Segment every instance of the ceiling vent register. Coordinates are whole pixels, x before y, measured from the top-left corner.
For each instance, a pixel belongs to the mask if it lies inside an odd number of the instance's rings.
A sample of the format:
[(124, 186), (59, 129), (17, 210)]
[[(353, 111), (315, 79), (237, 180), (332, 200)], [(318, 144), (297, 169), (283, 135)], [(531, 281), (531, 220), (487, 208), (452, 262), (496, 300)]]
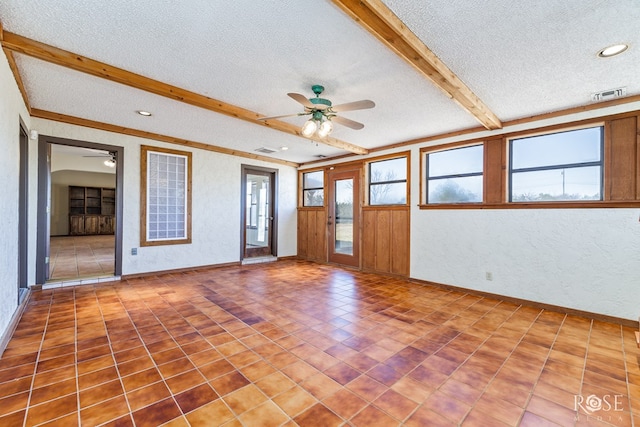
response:
[(618, 88), (604, 91), (595, 93), (594, 92), (591, 96), (592, 101), (596, 102), (609, 100), (611, 99), (618, 98), (626, 96), (626, 87), (621, 87), (623, 88)]

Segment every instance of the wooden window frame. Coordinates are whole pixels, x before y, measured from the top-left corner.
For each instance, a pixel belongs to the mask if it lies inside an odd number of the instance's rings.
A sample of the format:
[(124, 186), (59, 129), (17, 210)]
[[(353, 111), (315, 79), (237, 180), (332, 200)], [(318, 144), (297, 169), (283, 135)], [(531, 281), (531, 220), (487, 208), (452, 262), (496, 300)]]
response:
[[(191, 219), (192, 215), (192, 153), (189, 152), (150, 146), (141, 145), (141, 183), (140, 187), (141, 195), (140, 204), (141, 208), (140, 223), (140, 247), (171, 245), (190, 244), (192, 241), (191, 233), (192, 229)], [(177, 239), (173, 238), (153, 240), (148, 240), (147, 235), (148, 209), (148, 167), (147, 161), (149, 153), (157, 153), (165, 155), (185, 157), (187, 162), (186, 169), (186, 212), (185, 219), (186, 237)]]
[[(411, 185), (411, 152), (408, 151), (403, 152), (380, 156), (372, 158), (366, 159), (364, 169), (365, 178), (362, 182), (366, 182), (366, 188), (363, 205), (370, 207), (397, 207), (408, 206), (410, 205)], [(406, 199), (405, 203), (397, 204), (370, 204), (370, 189), (371, 185), (370, 178), (370, 170), (371, 164), (384, 161), (399, 159), (400, 158), (406, 158), (406, 179), (404, 180), (406, 184)], [(383, 184), (382, 182), (376, 184)]]
[[(299, 171), (299, 186), (298, 197), (299, 201), (298, 206), (299, 208), (310, 209), (323, 209), (326, 205), (327, 183), (327, 177), (326, 168), (315, 168), (311, 169), (307, 169)], [(317, 172), (323, 172), (323, 204), (319, 206), (306, 206), (304, 203), (304, 192), (306, 189), (304, 186), (304, 175), (310, 173), (314, 173)]]
[[(474, 140), (465, 142), (429, 147), (421, 150), (420, 157), (420, 169), (421, 177), (420, 181), (421, 185), (420, 191), (421, 203), (420, 207), (451, 206), (477, 206), (482, 204), (486, 199), (486, 187), (485, 176), (487, 164), (486, 159), (487, 158), (485, 140)], [(482, 172), (473, 174), (482, 176), (483, 182), (483, 188), (482, 201), (478, 202), (465, 202), (443, 203), (428, 203), (428, 184), (429, 178), (427, 175), (427, 158), (429, 154), (457, 149), (463, 149), (478, 146), (482, 146), (483, 152), (483, 163)]]
[[(421, 210), (446, 209), (536, 209), (635, 208), (640, 207), (640, 110), (612, 115), (597, 117), (576, 121), (497, 135), (487, 138), (478, 138), (420, 148), (420, 194), (421, 200), (418, 206)], [(604, 139), (602, 156), (603, 166), (602, 194), (603, 200), (583, 201), (561, 201), (509, 202), (508, 175), (508, 148), (510, 140), (526, 136), (555, 133), (577, 129), (604, 125)], [(425, 204), (426, 192), (424, 188), (426, 184), (425, 165), (426, 153), (479, 143), (484, 143), (484, 198), (482, 203), (459, 203)]]

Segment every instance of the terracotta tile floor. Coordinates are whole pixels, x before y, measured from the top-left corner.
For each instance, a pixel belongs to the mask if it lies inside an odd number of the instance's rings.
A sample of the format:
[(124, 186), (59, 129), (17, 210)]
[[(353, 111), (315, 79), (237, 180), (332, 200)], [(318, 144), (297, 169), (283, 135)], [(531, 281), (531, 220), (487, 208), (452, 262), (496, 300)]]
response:
[(74, 279), (84, 277), (114, 275), (115, 253), (115, 235), (97, 235), (95, 236), (68, 236), (50, 237), (50, 280)]
[(282, 261), (274, 263), (154, 276), (141, 279), (34, 292), (13, 337), (0, 361), (0, 425), (213, 426), (386, 426), (580, 426), (595, 425), (640, 426), (640, 358), (632, 328), (551, 312), (385, 277), (299, 261)]

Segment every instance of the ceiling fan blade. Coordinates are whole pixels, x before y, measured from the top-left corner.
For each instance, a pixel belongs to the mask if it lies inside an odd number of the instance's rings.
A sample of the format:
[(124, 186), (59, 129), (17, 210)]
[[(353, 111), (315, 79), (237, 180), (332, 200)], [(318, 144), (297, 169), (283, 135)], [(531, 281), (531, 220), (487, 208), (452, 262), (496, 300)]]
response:
[(288, 93), (287, 95), (307, 108), (312, 109), (316, 108), (316, 106), (309, 101), (304, 95), (296, 93)]
[(297, 116), (301, 115), (305, 115), (305, 113), (296, 113), (292, 114), (280, 115), (277, 116), (263, 117), (257, 119), (263, 121), (266, 120), (270, 120), (282, 118)]
[(365, 126), (364, 125), (360, 123), (343, 117), (337, 116), (333, 116), (332, 118), (331, 116), (331, 121), (337, 123), (355, 130), (359, 130), (363, 128)]
[(353, 111), (354, 110), (369, 109), (375, 107), (375, 103), (370, 100), (360, 100), (362, 101), (357, 101), (338, 105), (331, 107), (331, 110), (335, 112)]

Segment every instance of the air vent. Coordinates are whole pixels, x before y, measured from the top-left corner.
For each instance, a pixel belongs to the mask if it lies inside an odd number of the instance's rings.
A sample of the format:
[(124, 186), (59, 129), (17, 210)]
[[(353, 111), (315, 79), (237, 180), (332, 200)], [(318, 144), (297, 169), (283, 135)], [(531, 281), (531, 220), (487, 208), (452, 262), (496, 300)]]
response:
[(604, 101), (612, 99), (626, 96), (626, 87), (618, 88), (604, 91), (592, 94), (591, 97), (592, 101), (596, 102), (600, 101)]
[(267, 154), (272, 154), (278, 152), (278, 150), (276, 149), (271, 148), (267, 147), (263, 147), (259, 148), (254, 150), (254, 151)]
[(316, 157), (322, 159), (328, 157), (325, 155), (319, 154), (314, 157)]

